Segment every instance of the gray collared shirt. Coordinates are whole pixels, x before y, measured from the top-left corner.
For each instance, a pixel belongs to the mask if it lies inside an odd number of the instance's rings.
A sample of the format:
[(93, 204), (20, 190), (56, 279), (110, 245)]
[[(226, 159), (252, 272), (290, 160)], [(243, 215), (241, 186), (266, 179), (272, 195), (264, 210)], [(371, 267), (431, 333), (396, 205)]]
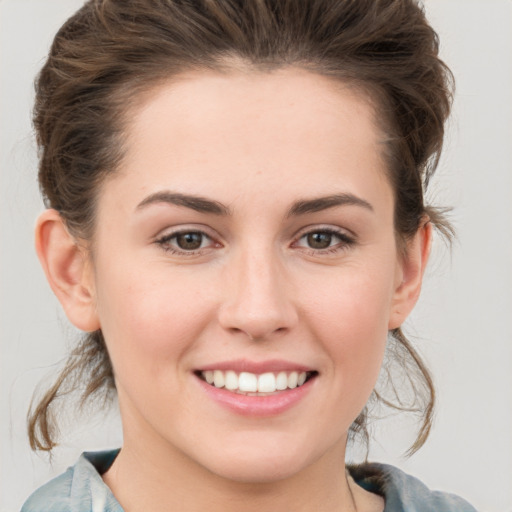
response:
[[(33, 493), (23, 506), (21, 512), (123, 512), (122, 508), (108, 487), (103, 481), (101, 476), (111, 465), (119, 452), (119, 450), (100, 452), (91, 452), (82, 454), (77, 463), (64, 473), (46, 484)], [(380, 464), (365, 464), (348, 468), (356, 483), (367, 490), (382, 495), (385, 500), (385, 512), (477, 512), (474, 508), (458, 496), (437, 491), (431, 491), (417, 479), (392, 466)]]

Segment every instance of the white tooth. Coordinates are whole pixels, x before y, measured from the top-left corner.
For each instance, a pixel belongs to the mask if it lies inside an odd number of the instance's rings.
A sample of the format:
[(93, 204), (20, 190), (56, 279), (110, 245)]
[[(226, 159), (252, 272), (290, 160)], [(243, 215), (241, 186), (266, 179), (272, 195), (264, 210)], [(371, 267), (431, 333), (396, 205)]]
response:
[(303, 385), (306, 380), (307, 376), (306, 372), (301, 372), (298, 377), (298, 386), (299, 386)]
[(288, 386), (288, 378), (286, 372), (281, 372), (277, 375), (276, 382), (276, 389), (279, 390), (285, 390)]
[(224, 385), (225, 381), (223, 372), (219, 370), (215, 370), (213, 373), (213, 382), (216, 388), (222, 388)]
[(213, 376), (214, 372), (212, 371), (204, 371), (203, 374), (203, 376), (208, 384), (212, 384), (214, 382), (214, 378)]
[(233, 370), (232, 372), (231, 370), (226, 372), (225, 377), (225, 385), (226, 389), (230, 390), (234, 390), (238, 389), (239, 384), (238, 380), (239, 380), (237, 375)]
[(273, 373), (265, 373), (258, 376), (258, 392), (276, 392), (276, 379)]
[(290, 373), (288, 377), (288, 388), (292, 389), (296, 387), (297, 387), (298, 379), (298, 372), (294, 371)]
[(242, 372), (239, 376), (239, 390), (245, 392), (257, 392), (257, 377), (255, 374), (247, 372)]

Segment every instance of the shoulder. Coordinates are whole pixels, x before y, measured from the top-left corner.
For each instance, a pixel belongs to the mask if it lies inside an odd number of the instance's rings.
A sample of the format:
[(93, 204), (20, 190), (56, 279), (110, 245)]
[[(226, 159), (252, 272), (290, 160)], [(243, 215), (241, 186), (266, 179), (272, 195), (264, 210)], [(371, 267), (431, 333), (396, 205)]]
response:
[(83, 453), (75, 465), (67, 469), (67, 471), (36, 490), (28, 499), (22, 507), (21, 512), (122, 512), (122, 508), (116, 500), (109, 489), (103, 482), (101, 475), (111, 464), (119, 451)]
[(25, 503), (20, 512), (40, 512), (44, 511), (53, 512), (57, 512), (69, 510), (69, 501), (71, 493), (71, 487), (73, 479), (73, 468), (69, 468), (66, 472), (55, 478), (34, 492)]
[(358, 485), (369, 491), (382, 495), (385, 499), (386, 504), (384, 512), (477, 512), (470, 504), (458, 496), (448, 493), (431, 490), (419, 480), (395, 467), (389, 465), (372, 463), (366, 463), (361, 465), (349, 467), (349, 472)]

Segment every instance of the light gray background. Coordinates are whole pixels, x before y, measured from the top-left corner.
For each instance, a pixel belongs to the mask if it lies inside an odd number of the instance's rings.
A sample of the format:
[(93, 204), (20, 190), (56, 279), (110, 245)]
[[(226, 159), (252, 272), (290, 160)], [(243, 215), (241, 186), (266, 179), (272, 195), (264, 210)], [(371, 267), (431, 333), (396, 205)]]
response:
[[(434, 187), (435, 200), (455, 206), (453, 217), (460, 237), (451, 255), (438, 244), (425, 282), (423, 297), (408, 324), (408, 332), (414, 335), (434, 374), (440, 399), (436, 425), (426, 446), (410, 460), (399, 458), (412, 434), (407, 422), (391, 417), (377, 429), (378, 438), (371, 452), (372, 459), (393, 463), (420, 477), (431, 487), (461, 494), (483, 512), (512, 512), (512, 200), (512, 2), (508, 0), (426, 0), (427, 14), (441, 37), (443, 57), (453, 69), (457, 82), (457, 95), (445, 151)], [(0, 123), (0, 230), (1, 257), (0, 279), (1, 386), (0, 395), (0, 512), (17, 511), (29, 492), (71, 464), (82, 450), (118, 446), (121, 440), (117, 415), (100, 413), (88, 422), (72, 423), (64, 430), (63, 446), (56, 450), (52, 465), (43, 457), (31, 454), (25, 432), (25, 415), (36, 382), (56, 369), (54, 364), (63, 358), (72, 333), (46, 283), (33, 251), (32, 234), (35, 217), (42, 209), (36, 185), (36, 154), (30, 126), (33, 78), (58, 27), (82, 2), (78, 0), (0, 0)]]

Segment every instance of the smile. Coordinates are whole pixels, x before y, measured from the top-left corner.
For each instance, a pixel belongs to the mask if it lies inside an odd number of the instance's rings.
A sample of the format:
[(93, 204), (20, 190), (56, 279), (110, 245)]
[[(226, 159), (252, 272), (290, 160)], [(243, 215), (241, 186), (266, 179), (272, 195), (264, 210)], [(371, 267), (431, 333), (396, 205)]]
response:
[(259, 374), (248, 372), (237, 372), (233, 370), (229, 370), (225, 371), (217, 369), (197, 372), (199, 377), (213, 387), (218, 388), (223, 388), (229, 391), (250, 396), (263, 396), (299, 387), (303, 385), (316, 374), (316, 372), (296, 371), (281, 371), (276, 373), (268, 372)]

